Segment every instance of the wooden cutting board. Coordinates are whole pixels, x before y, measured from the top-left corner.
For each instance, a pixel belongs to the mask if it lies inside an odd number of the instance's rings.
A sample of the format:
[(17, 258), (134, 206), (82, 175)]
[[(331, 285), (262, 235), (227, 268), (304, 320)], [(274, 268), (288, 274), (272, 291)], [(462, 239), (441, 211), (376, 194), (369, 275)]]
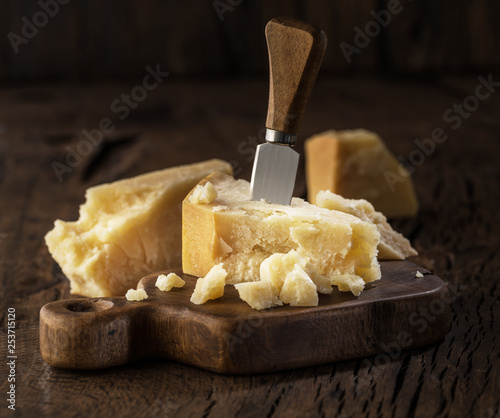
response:
[[(254, 310), (241, 300), (233, 286), (226, 286), (223, 298), (197, 306), (189, 301), (196, 281), (195, 277), (182, 274), (180, 269), (173, 270), (187, 282), (183, 288), (164, 293), (155, 287), (157, 273), (146, 276), (140, 282), (137, 288), (144, 288), (149, 296), (147, 300), (139, 302), (129, 302), (124, 297), (67, 299), (50, 303), (42, 307), (40, 315), (40, 336), (41, 352), (45, 361), (56, 367), (75, 369), (98, 369), (126, 363), (145, 358), (163, 358), (177, 361), (219, 373), (240, 374), (268, 372), (321, 364), (379, 354), (373, 361), (387, 362), (405, 349), (433, 343), (442, 338), (449, 329), (451, 317), (446, 284), (428, 271), (408, 261), (381, 261), (382, 279), (368, 285), (359, 297), (335, 289), (331, 295), (320, 295), (318, 307), (282, 307), (259, 311)], [(415, 278), (417, 270), (424, 274), (423, 278)]]

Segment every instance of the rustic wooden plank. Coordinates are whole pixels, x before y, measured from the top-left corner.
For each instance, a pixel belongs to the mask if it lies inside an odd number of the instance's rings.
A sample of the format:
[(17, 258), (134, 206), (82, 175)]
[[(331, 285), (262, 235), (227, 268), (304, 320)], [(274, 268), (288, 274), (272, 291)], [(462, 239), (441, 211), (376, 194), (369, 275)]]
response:
[[(413, 260), (434, 272), (456, 290), (451, 304), (452, 326), (442, 343), (396, 353), (391, 359), (373, 357), (273, 374), (234, 377), (220, 376), (172, 362), (153, 360), (96, 372), (72, 372), (54, 369), (43, 362), (38, 347), (38, 314), (42, 304), (67, 297), (70, 286), (44, 247), (43, 237), (55, 218), (74, 220), (88, 186), (148, 171), (216, 156), (237, 162), (241, 168), (239, 175), (248, 179), (252, 168), (248, 146), (237, 150), (240, 143), (250, 144), (264, 125), (267, 102), (267, 81), (194, 83), (180, 82), (172, 75), (121, 122), (110, 110), (110, 102), (141, 82), (136, 80), (110, 85), (49, 85), (1, 86), (0, 91), (0, 249), (1, 327), (0, 347), (6, 347), (5, 323), (7, 307), (14, 307), (19, 314), (17, 324), (18, 370), (17, 397), (20, 414), (69, 415), (135, 415), (138, 407), (144, 415), (211, 416), (278, 416), (293, 413), (305, 416), (469, 416), (494, 417), (500, 410), (498, 396), (500, 289), (498, 285), (500, 224), (498, 207), (500, 175), (498, 165), (500, 150), (498, 113), (500, 96), (497, 90), (455, 129), (443, 119), (443, 112), (475, 92), (480, 72), (470, 78), (436, 79), (429, 82), (350, 78), (330, 79), (319, 77), (304, 118), (298, 148), (307, 136), (325, 129), (365, 127), (380, 133), (393, 153), (407, 157), (416, 146), (414, 140), (427, 138), (436, 126), (445, 129), (449, 136), (412, 174), (422, 208), (417, 217), (393, 224), (408, 236), (421, 254)], [(92, 168), (88, 168), (101, 153), (97, 148), (59, 184), (50, 163), (64, 160), (67, 146), (77, 147), (83, 129), (94, 129), (104, 116), (116, 121), (116, 131), (107, 137), (109, 149)], [(297, 193), (305, 192), (301, 167)], [(0, 376), (7, 376), (7, 364), (0, 363)], [(2, 379), (0, 390), (6, 390), (6, 380)]]

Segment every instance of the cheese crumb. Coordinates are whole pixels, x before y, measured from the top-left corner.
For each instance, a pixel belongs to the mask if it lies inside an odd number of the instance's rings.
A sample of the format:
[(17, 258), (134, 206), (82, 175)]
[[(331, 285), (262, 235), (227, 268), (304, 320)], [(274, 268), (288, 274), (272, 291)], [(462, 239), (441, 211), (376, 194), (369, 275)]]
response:
[(425, 276), (419, 271), (417, 271), (415, 275), (416, 278), (422, 278)]
[(127, 300), (130, 301), (141, 301), (148, 298), (148, 296), (145, 290), (143, 289), (136, 289), (138, 290), (133, 289), (129, 289), (125, 295)]
[(294, 268), (286, 277), (280, 293), (279, 298), (282, 302), (290, 304), (292, 306), (318, 306), (318, 295), (315, 284), (300, 265), (296, 264)]
[(271, 283), (278, 293), (280, 292), (284, 283), (286, 277), (295, 267), (297, 265), (304, 267), (309, 260), (300, 256), (294, 249), (285, 254), (281, 253), (274, 254), (264, 260), (260, 266), (260, 279)]
[(236, 284), (235, 287), (238, 291), (240, 298), (246, 302), (253, 308), (259, 310), (282, 305), (286, 303), (292, 306), (317, 306), (319, 302), (318, 293), (328, 294), (332, 292), (332, 283), (329, 278), (319, 274), (315, 265), (309, 261), (309, 257), (303, 257), (296, 250), (292, 250), (287, 253), (276, 253), (263, 260), (260, 266), (260, 281)]
[(224, 292), (225, 280), (227, 273), (220, 263), (212, 267), (211, 269), (204, 278), (199, 278), (196, 283), (195, 289), (190, 299), (191, 302), (198, 305), (202, 304), (208, 301), (222, 297)]
[(310, 278), (316, 286), (318, 293), (329, 294), (333, 292), (332, 284), (329, 278), (326, 277), (317, 273), (316, 265), (312, 263), (307, 263), (304, 269)]
[(206, 182), (203, 186), (198, 184), (189, 198), (189, 202), (193, 204), (209, 204), (217, 198), (217, 193), (211, 182)]
[(338, 290), (344, 292), (351, 291), (354, 296), (359, 296), (364, 289), (365, 284), (363, 280), (359, 276), (347, 275), (339, 275), (334, 276), (332, 280), (332, 284), (338, 287)]
[(178, 276), (178, 275), (174, 273), (170, 273), (167, 275), (162, 274), (158, 276), (156, 283), (156, 287), (163, 291), (170, 291), (174, 287), (180, 288), (185, 285), (185, 281)]
[(270, 282), (265, 281), (261, 281), (241, 283), (234, 286), (237, 290), (241, 299), (249, 304), (253, 309), (260, 310), (283, 305), (283, 304), (278, 298), (276, 290)]

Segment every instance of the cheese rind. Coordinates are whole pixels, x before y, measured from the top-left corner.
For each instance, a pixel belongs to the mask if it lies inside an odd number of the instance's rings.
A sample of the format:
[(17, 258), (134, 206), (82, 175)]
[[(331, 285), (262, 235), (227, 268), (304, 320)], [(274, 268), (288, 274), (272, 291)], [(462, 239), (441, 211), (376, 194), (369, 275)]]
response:
[(328, 191), (319, 191), (316, 198), (316, 204), (320, 207), (345, 212), (376, 225), (381, 237), (378, 247), (378, 260), (387, 260), (404, 259), (410, 256), (418, 255), (417, 251), (412, 247), (408, 239), (393, 229), (387, 221), (386, 217), (380, 212), (376, 211), (371, 203), (363, 199), (347, 199), (341, 196)]
[(231, 172), (230, 164), (220, 160), (211, 160), (205, 162), (166, 169), (111, 183), (90, 188), (86, 192), (86, 201), (80, 208), (80, 218), (74, 222), (65, 222), (57, 220), (53, 229), (44, 237), (50, 252), (70, 281), (71, 292), (90, 297), (115, 296), (124, 295), (128, 288), (134, 287), (143, 276), (151, 272), (180, 266), (181, 262), (181, 204), (184, 198), (201, 179), (215, 171)]
[(167, 275), (162, 274), (158, 276), (156, 281), (155, 286), (162, 291), (170, 291), (174, 287), (180, 288), (185, 285), (185, 281), (176, 274), (172, 272)]
[[(350, 277), (356, 282), (360, 279), (365, 283), (380, 279), (380, 268), (376, 256), (380, 235), (375, 225), (343, 212), (319, 208), (295, 197), (290, 206), (251, 201), (249, 195), (249, 183), (243, 180), (236, 180), (226, 174), (214, 173), (199, 183), (202, 185), (209, 181), (213, 184), (218, 196), (212, 203), (204, 205), (191, 204), (188, 195), (183, 203), (183, 273), (199, 276), (204, 276), (214, 265), (221, 264), (228, 273), (227, 284), (233, 284), (259, 280), (261, 263), (267, 258), (276, 253), (288, 253), (294, 249), (299, 256), (315, 265), (316, 273), (329, 279), (340, 274)], [(221, 241), (231, 248), (230, 253), (222, 249)]]
[(321, 190), (329, 190), (346, 198), (365, 199), (372, 203), (376, 210), (380, 211), (387, 217), (397, 217), (414, 216), (418, 210), (418, 203), (411, 178), (408, 172), (391, 153), (377, 134), (363, 129), (340, 131), (331, 130), (313, 136), (305, 141), (306, 175), (309, 202), (316, 203), (317, 193)]

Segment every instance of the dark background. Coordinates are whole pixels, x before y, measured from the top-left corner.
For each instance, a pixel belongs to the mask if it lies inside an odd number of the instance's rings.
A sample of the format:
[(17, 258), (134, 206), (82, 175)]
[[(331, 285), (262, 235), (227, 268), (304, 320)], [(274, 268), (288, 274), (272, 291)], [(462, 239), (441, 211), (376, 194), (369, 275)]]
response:
[[(16, 308), (17, 416), (164, 417), (290, 417), (500, 417), (500, 353), (500, 188), (500, 86), (480, 100), (475, 97), (482, 76), (500, 83), (500, 0), (403, 0), (403, 10), (348, 63), (339, 46), (343, 42), (354, 45), (355, 27), (362, 28), (388, 6), (386, 1), (278, 1), (222, 0), (217, 5), (235, 4), (219, 18), (213, 0), (200, 1), (120, 0), (70, 0), (15, 53), (8, 36), (22, 35), (23, 24), (43, 17), (39, 0), (0, 0), (0, 309), (0, 356), (7, 350), (7, 308)], [(306, 196), (303, 145), (307, 137), (328, 129), (366, 128), (380, 135), (393, 155), (408, 158), (436, 128), (442, 128), (450, 138), (433, 149), (412, 175), (421, 210), (414, 218), (391, 221), (395, 229), (410, 239), (420, 254), (411, 261), (433, 272), (458, 292), (451, 305), (452, 326), (443, 340), (434, 344), (393, 354), (387, 364), (378, 364), (375, 356), (278, 373), (247, 376), (222, 376), (166, 360), (150, 360), (99, 371), (70, 371), (53, 368), (43, 361), (39, 347), (39, 311), (48, 302), (71, 297), (68, 281), (48, 251), (43, 238), (56, 219), (75, 220), (89, 187), (168, 167), (219, 157), (232, 163), (237, 177), (250, 179), (255, 143), (262, 139), (268, 101), (268, 63), (264, 27), (275, 16), (290, 16), (319, 25), (327, 34), (329, 45), (305, 114), (296, 149), (301, 154), (295, 196)], [(111, 103), (141, 86), (147, 65), (172, 73), (122, 120), (111, 108)], [(87, 141), (84, 130), (95, 131), (107, 117), (116, 127), (58, 179), (53, 163), (68, 164), (68, 157)], [(473, 107), (456, 126), (446, 121), (443, 114), (465, 103)], [(8, 362), (0, 361), (0, 393), (7, 393)], [(7, 406), (2, 397), (0, 411)]]
[[(328, 1), (324, 0), (275, 0), (263, 1), (241, 0), (171, 1), (163, 0), (64, 0), (67, 4), (57, 4), (59, 11), (44, 24), (44, 17), (36, 14), (42, 9), (39, 2), (32, 0), (1, 0), (0, 5), (0, 80), (25, 79), (66, 79), (89, 80), (141, 76), (146, 65), (160, 64), (162, 69), (176, 75), (216, 76), (266, 74), (268, 65), (264, 31), (265, 24), (272, 18), (281, 15), (295, 17), (317, 25), (326, 32), (329, 43), (322, 67), (322, 73), (385, 73), (406, 75), (453, 74), (476, 74), (480, 71), (492, 71), (500, 67), (500, 2), (493, 0), (426, 0), (400, 1), (402, 11), (358, 54), (353, 54), (351, 63), (347, 62), (339, 46), (342, 41), (354, 45), (355, 27), (362, 29), (374, 18), (372, 14), (388, 8), (390, 2), (377, 0)], [(7, 34), (12, 33), (21, 36), (26, 20), (39, 24), (38, 34), (19, 46), (16, 54)], [(57, 0), (46, 0), (46, 4), (52, 4)]]

